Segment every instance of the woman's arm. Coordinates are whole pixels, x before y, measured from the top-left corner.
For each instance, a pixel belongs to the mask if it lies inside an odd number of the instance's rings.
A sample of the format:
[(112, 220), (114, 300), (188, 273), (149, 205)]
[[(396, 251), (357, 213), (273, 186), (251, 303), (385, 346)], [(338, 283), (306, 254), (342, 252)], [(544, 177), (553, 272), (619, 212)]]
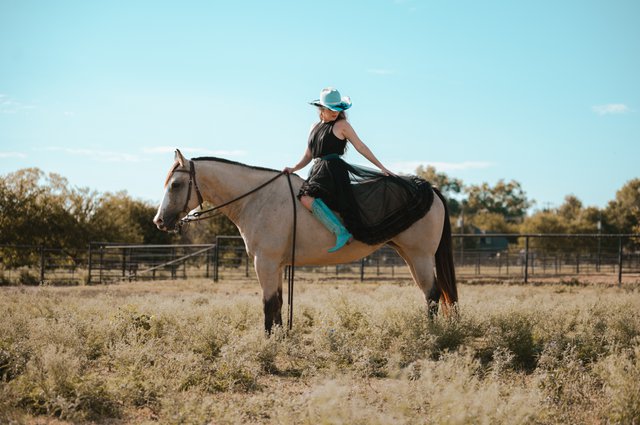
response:
[(386, 175), (390, 175), (395, 176), (395, 174), (385, 168), (382, 164), (364, 142), (360, 139), (351, 125), (345, 120), (340, 121), (340, 126), (339, 131), (341, 132), (342, 138), (346, 138), (354, 147), (357, 151), (372, 163), (376, 166)]
[(297, 164), (293, 167), (285, 167), (283, 170), (284, 173), (289, 174), (294, 173), (294, 172), (303, 168), (312, 161), (312, 155), (310, 150), (309, 147), (307, 147), (303, 156)]

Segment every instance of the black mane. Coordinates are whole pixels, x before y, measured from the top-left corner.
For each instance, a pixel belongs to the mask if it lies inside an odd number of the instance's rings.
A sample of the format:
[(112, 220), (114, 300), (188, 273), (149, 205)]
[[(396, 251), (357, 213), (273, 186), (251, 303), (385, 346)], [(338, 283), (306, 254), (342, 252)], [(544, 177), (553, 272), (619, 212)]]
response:
[(249, 165), (234, 161), (226, 159), (214, 157), (198, 157), (196, 158), (192, 158), (193, 161), (213, 161), (226, 163), (246, 167), (252, 169), (266, 171), (275, 172), (279, 173), (281, 171), (264, 167), (254, 166)]

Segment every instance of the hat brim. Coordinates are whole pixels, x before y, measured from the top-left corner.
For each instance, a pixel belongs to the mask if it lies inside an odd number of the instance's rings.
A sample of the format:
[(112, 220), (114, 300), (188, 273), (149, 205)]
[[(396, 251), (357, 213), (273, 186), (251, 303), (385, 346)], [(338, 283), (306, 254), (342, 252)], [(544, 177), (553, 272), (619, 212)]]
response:
[(338, 104), (324, 104), (318, 99), (308, 103), (315, 106), (326, 108), (331, 110), (339, 112), (344, 111), (348, 109), (352, 106), (351, 102), (343, 98), (342, 102)]

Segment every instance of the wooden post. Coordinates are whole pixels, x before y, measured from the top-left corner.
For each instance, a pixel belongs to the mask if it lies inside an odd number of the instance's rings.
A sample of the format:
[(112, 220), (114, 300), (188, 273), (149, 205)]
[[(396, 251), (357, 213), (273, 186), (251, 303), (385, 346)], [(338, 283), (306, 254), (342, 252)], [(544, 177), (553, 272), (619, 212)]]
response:
[(364, 281), (364, 266), (365, 258), (361, 259), (360, 270), (360, 280), (361, 282)]

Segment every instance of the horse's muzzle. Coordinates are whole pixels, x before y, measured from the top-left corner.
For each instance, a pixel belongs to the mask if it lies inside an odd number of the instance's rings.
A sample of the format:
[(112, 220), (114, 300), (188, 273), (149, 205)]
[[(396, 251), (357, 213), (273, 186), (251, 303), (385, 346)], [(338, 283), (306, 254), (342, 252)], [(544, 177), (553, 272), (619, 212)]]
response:
[(167, 232), (180, 233), (183, 223), (177, 218), (170, 222), (165, 222), (160, 216), (156, 215), (153, 220), (153, 222), (159, 230)]

